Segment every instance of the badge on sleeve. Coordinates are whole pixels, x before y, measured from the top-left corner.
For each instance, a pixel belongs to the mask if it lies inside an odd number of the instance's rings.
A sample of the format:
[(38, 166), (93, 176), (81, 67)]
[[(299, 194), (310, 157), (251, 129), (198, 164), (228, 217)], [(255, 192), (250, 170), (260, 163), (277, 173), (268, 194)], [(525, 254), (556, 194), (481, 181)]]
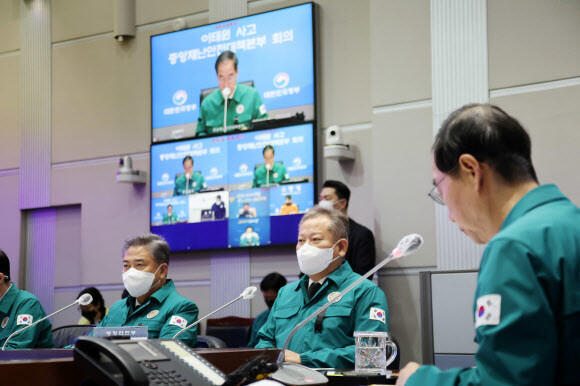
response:
[(22, 314), (17, 316), (17, 325), (31, 325), (33, 322), (33, 318), (31, 315), (27, 314)]
[(159, 311), (158, 310), (154, 310), (150, 312), (149, 312), (146, 317), (149, 319), (151, 319), (155, 317), (159, 314)]
[(173, 315), (170, 320), (169, 324), (177, 326), (181, 328), (185, 328), (187, 325), (187, 320), (182, 317), (175, 315)]
[(371, 307), (370, 311), (370, 315), (369, 319), (372, 320), (377, 320), (382, 322), (386, 324), (386, 315), (385, 311), (379, 308)]
[(475, 320), (475, 328), (484, 325), (497, 325), (500, 323), (501, 309), (501, 295), (496, 294), (480, 296), (476, 301)]
[(263, 115), (266, 113), (266, 108), (264, 104), (262, 104), (259, 108), (260, 114)]
[(2, 321), (0, 326), (2, 329), (5, 328), (9, 320), (9, 317), (5, 317)]
[(243, 104), (239, 104), (236, 108), (237, 115), (238, 114), (242, 114), (244, 112), (245, 108)]

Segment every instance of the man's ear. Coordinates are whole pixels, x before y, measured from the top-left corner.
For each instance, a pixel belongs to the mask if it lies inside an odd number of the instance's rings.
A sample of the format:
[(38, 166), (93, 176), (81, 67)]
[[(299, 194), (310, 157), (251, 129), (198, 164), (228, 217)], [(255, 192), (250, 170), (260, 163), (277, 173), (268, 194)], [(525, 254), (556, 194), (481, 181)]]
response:
[(346, 254), (348, 246), (348, 243), (347, 239), (342, 238), (344, 239), (339, 240), (337, 244), (338, 250), (338, 255), (343, 258)]
[(162, 278), (166, 278), (168, 273), (168, 265), (167, 263), (162, 263), (159, 269), (160, 271), (160, 277)]
[(476, 191), (481, 190), (483, 179), (483, 172), (481, 163), (473, 156), (469, 154), (462, 154), (459, 158), (458, 163), (460, 176), (463, 178), (466, 178), (466, 182), (474, 187)]

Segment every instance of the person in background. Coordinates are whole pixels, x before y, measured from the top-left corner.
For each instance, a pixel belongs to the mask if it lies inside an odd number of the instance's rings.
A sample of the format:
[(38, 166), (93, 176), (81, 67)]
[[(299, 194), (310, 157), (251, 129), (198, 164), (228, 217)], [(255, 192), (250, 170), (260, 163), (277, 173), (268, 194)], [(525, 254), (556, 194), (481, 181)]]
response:
[(242, 209), (240, 209), (238, 214), (238, 218), (253, 218), (257, 217), (257, 213), (255, 208), (250, 207), (250, 203), (244, 203)]
[(448, 117), (436, 136), (433, 148), (433, 188), (429, 195), (435, 202), (448, 207), (450, 220), (477, 244), (487, 244), (481, 260), (473, 305), (475, 340), (478, 344), (474, 367), (441, 370), (434, 366), (424, 366), (411, 362), (401, 370), (396, 385), (580, 385), (580, 253), (580, 209), (561, 193), (555, 185), (539, 185), (531, 156), (532, 147), (530, 137), (518, 121), (496, 106), (476, 104), (462, 107)]
[(355, 354), (355, 341), (353, 335), (355, 331), (369, 331), (388, 332), (388, 311), (385, 295), (381, 289), (371, 281), (365, 280), (348, 293), (336, 300), (340, 293), (361, 277), (352, 271), (348, 262), (343, 260), (348, 248), (348, 219), (341, 211), (315, 206), (304, 214), (299, 225), (298, 242), (296, 246), (298, 265), (305, 275), (297, 281), (281, 288), (265, 324), (259, 331), (257, 348), (282, 348), (290, 332), (297, 325), (329, 301), (335, 298), (335, 303), (330, 306), (323, 315), (316, 318), (297, 331), (290, 342), (285, 353), (286, 362), (302, 364), (308, 367), (350, 369), (354, 368)]
[(259, 235), (255, 232), (254, 231), (252, 226), (248, 226), (245, 231), (242, 235), (240, 239), (240, 246), (244, 247), (245, 246), (259, 246), (260, 242)]
[[(0, 250), (0, 347), (4, 346), (8, 337), (13, 333), (34, 323), (47, 315), (39, 301), (34, 295), (26, 291), (18, 289), (15, 284), (10, 281), (10, 262), (8, 257), (4, 251)], [(13, 350), (41, 348), (53, 348), (54, 344), (52, 332), (51, 320), (47, 319), (37, 325), (21, 333), (15, 335), (7, 342), (6, 349)]]
[(256, 168), (254, 172), (253, 188), (262, 187), (267, 187), (272, 185), (276, 185), (291, 178), (282, 162), (274, 162), (275, 154), (274, 147), (271, 145), (266, 145), (263, 150), (264, 164)]
[(217, 195), (216, 198), (216, 202), (213, 204), (211, 209), (214, 214), (214, 219), (216, 220), (220, 220), (225, 219), (226, 215), (226, 210), (225, 205), (221, 199), (221, 195)]
[(177, 222), (177, 216), (176, 214), (172, 212), (172, 206), (170, 203), (167, 207), (167, 213), (163, 215), (163, 223), (166, 224), (173, 224)]
[[(375, 266), (376, 252), (375, 241), (373, 233), (369, 229), (353, 220), (349, 216), (349, 238), (348, 236), (349, 247), (345, 257), (351, 266), (354, 272), (363, 275)], [(337, 209), (348, 216), (348, 209), (351, 193), (349, 188), (343, 183), (339, 181), (327, 180), (324, 184), (319, 196), (319, 205), (325, 208), (332, 208)], [(367, 279), (372, 280), (373, 274)]]
[(288, 194), (285, 198), (285, 204), (281, 207), (280, 211), (280, 215), (297, 214), (299, 213), (299, 209), (298, 205), (292, 202), (292, 196)]
[(173, 196), (186, 195), (192, 194), (196, 193), (202, 189), (206, 189), (207, 185), (203, 176), (200, 172), (194, 172), (193, 168), (194, 166), (194, 161), (192, 157), (188, 155), (189, 156), (185, 156), (182, 162), (183, 163), (184, 173), (178, 176), (175, 180), (175, 184), (174, 189)]
[(248, 346), (252, 348), (258, 343), (258, 332), (265, 323), (277, 297), (279, 290), (288, 283), (287, 282), (286, 278), (282, 275), (276, 272), (274, 272), (265, 276), (260, 283), (260, 288), (265, 302), (268, 308), (257, 316), (254, 320), (251, 331), (251, 334)]
[(100, 292), (97, 288), (93, 287), (89, 287), (84, 289), (78, 294), (77, 299), (82, 295), (86, 294), (90, 294), (93, 299), (91, 303), (87, 305), (83, 306), (79, 306), (82, 316), (77, 324), (82, 325), (95, 325), (99, 323), (110, 310), (105, 306), (105, 302)]
[[(118, 301), (112, 305), (109, 312), (97, 327), (111, 327), (144, 325), (148, 327), (148, 339), (171, 339), (176, 333), (197, 320), (198, 314), (198, 307), (190, 300), (182, 296), (177, 292), (173, 281), (167, 278), (169, 269), (170, 253), (169, 246), (165, 240), (158, 235), (149, 234), (130, 238), (126, 240), (123, 249), (123, 264), (122, 279), (125, 287), (130, 294), (127, 298)], [(197, 334), (196, 329), (190, 329), (178, 337), (191, 348), (197, 344)]]

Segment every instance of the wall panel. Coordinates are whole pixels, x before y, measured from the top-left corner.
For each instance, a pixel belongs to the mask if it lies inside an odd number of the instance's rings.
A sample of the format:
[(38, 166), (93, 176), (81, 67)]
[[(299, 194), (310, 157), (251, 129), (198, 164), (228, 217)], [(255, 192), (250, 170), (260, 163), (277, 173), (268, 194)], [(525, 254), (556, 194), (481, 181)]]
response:
[(0, 117), (2, 117), (0, 127), (0, 159), (0, 170), (18, 168), (20, 163), (20, 137), (21, 113), (20, 108), (21, 104), (20, 93), (20, 54), (5, 56), (0, 57)]
[(578, 165), (580, 165), (580, 152), (577, 147), (580, 142), (580, 133), (578, 124), (580, 120), (580, 85), (549, 90), (502, 96), (491, 98), (491, 103), (496, 104), (518, 119), (527, 130), (531, 137), (532, 143), (532, 158), (540, 183), (554, 183), (558, 185), (564, 194), (568, 196), (576, 205), (580, 205), (580, 179), (578, 175)]
[(0, 35), (3, 39), (0, 39), (0, 53), (14, 51), (20, 49), (20, 6), (21, 0), (4, 0), (0, 2)]
[(395, 1), (372, 0), (370, 4), (370, 58), (371, 100), (372, 106), (382, 106), (431, 98), (431, 56), (429, 0)]
[(77, 0), (73, 1), (67, 0), (52, 0), (52, 42), (59, 42), (113, 31), (114, 5), (114, 0)]
[(373, 134), (371, 151), (373, 155), (373, 164), (375, 169), (373, 185), (375, 220), (375, 235), (377, 243), (377, 254), (380, 259), (386, 257), (404, 235), (411, 233), (420, 233), (424, 239), (423, 247), (415, 254), (393, 262), (389, 267), (436, 266), (435, 220), (434, 203), (427, 195), (431, 188), (432, 174), (431, 170), (432, 158), (430, 148), (432, 144), (432, 111), (429, 105), (424, 107), (375, 113), (373, 117)]
[(580, 76), (580, 2), (564, 0), (545, 1), (541, 0), (514, 0), (510, 1), (488, 0), (488, 8), (489, 76), (490, 88), (494, 89), (566, 78)]
[(189, 15), (207, 11), (209, 8), (209, 0), (198, 0), (194, 1), (188, 0), (166, 0), (162, 1), (154, 0), (137, 0), (136, 19), (137, 25), (142, 25), (178, 17), (185, 15)]
[(0, 205), (0, 213), (2, 217), (0, 223), (0, 248), (6, 253), (10, 260), (11, 268), (11, 280), (20, 287), (20, 255), (21, 247), (20, 243), (21, 235), (21, 212), (19, 209), (19, 174), (11, 175), (0, 175), (0, 190), (1, 194)]

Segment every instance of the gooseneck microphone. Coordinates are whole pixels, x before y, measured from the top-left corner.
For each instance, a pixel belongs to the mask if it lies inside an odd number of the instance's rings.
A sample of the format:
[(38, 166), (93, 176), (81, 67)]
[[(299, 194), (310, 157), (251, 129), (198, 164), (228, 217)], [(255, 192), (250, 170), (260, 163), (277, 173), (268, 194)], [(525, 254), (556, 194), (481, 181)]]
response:
[(2, 351), (4, 351), (9, 340), (14, 336), (22, 332), (51, 317), (58, 313), (59, 313), (73, 306), (77, 305), (84, 306), (90, 304), (93, 300), (93, 298), (89, 293), (81, 295), (77, 300), (71, 304), (59, 310), (54, 312), (51, 314), (46, 316), (31, 324), (12, 333), (6, 340), (2, 347)]
[(210, 316), (228, 306), (241, 299), (248, 300), (254, 298), (258, 288), (254, 286), (250, 286), (245, 289), (240, 295), (231, 301), (219, 308), (193, 323), (183, 329), (174, 335), (172, 339), (174, 339), (184, 332), (195, 326)]
[(230, 95), (231, 91), (228, 87), (227, 87), (222, 90), (222, 95), (224, 99), (224, 134), (227, 130), (227, 109), (228, 99)]

